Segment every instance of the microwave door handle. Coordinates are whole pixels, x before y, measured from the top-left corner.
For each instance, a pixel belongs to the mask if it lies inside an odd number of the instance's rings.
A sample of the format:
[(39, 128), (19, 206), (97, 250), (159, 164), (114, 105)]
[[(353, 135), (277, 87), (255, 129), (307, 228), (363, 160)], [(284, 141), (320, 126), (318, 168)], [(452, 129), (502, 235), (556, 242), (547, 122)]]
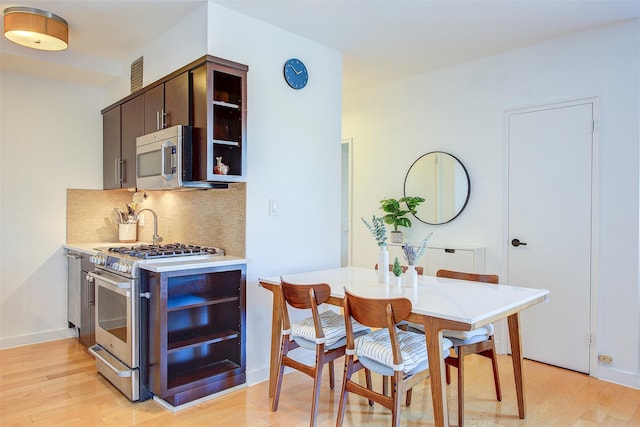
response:
[[(161, 175), (164, 179), (168, 180), (172, 179), (174, 163), (173, 159), (172, 148), (174, 145), (170, 141), (166, 141), (162, 144), (161, 151), (161, 156), (162, 170)], [(167, 153), (169, 157), (167, 159)], [(169, 160), (169, 162), (166, 161)]]

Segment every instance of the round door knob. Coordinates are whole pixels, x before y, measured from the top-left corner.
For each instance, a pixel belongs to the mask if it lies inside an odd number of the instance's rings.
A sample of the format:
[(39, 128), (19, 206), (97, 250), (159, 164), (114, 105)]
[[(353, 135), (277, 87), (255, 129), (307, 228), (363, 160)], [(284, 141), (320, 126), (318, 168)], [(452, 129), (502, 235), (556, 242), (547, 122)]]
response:
[(526, 246), (528, 244), (524, 242), (522, 242), (518, 239), (513, 239), (511, 242), (512, 246), (517, 247), (522, 245)]

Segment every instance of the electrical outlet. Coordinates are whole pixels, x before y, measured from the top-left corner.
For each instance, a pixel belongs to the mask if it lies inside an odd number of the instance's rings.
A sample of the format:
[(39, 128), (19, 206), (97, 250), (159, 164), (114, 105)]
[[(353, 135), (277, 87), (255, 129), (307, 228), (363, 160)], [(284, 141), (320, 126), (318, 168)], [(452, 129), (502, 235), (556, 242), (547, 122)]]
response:
[(605, 364), (611, 364), (612, 362), (612, 356), (604, 354), (599, 354), (598, 359), (599, 362)]
[(138, 225), (140, 226), (144, 226), (145, 224), (144, 218), (144, 214), (139, 214), (138, 217)]

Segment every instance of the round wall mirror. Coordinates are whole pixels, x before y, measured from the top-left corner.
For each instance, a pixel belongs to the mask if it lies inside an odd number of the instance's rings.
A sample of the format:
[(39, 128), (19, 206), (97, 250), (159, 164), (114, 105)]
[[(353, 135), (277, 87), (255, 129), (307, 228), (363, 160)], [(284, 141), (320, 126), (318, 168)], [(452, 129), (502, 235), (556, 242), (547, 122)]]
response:
[(404, 195), (422, 197), (426, 199), (417, 209), (416, 218), (425, 223), (434, 225), (448, 223), (457, 217), (465, 208), (469, 199), (470, 191), (470, 180), (466, 168), (456, 157), (448, 153), (435, 151), (425, 154), (416, 160), (409, 169), (405, 178), (404, 189)]

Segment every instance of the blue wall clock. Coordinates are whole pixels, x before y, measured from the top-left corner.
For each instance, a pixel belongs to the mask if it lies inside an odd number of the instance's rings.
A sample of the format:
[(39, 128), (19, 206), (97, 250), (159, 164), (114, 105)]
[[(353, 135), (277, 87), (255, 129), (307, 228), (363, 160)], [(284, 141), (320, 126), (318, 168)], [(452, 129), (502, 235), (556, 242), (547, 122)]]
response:
[(306, 67), (303, 62), (295, 58), (287, 60), (283, 69), (284, 78), (290, 87), (297, 90), (305, 87), (308, 81), (308, 72)]

